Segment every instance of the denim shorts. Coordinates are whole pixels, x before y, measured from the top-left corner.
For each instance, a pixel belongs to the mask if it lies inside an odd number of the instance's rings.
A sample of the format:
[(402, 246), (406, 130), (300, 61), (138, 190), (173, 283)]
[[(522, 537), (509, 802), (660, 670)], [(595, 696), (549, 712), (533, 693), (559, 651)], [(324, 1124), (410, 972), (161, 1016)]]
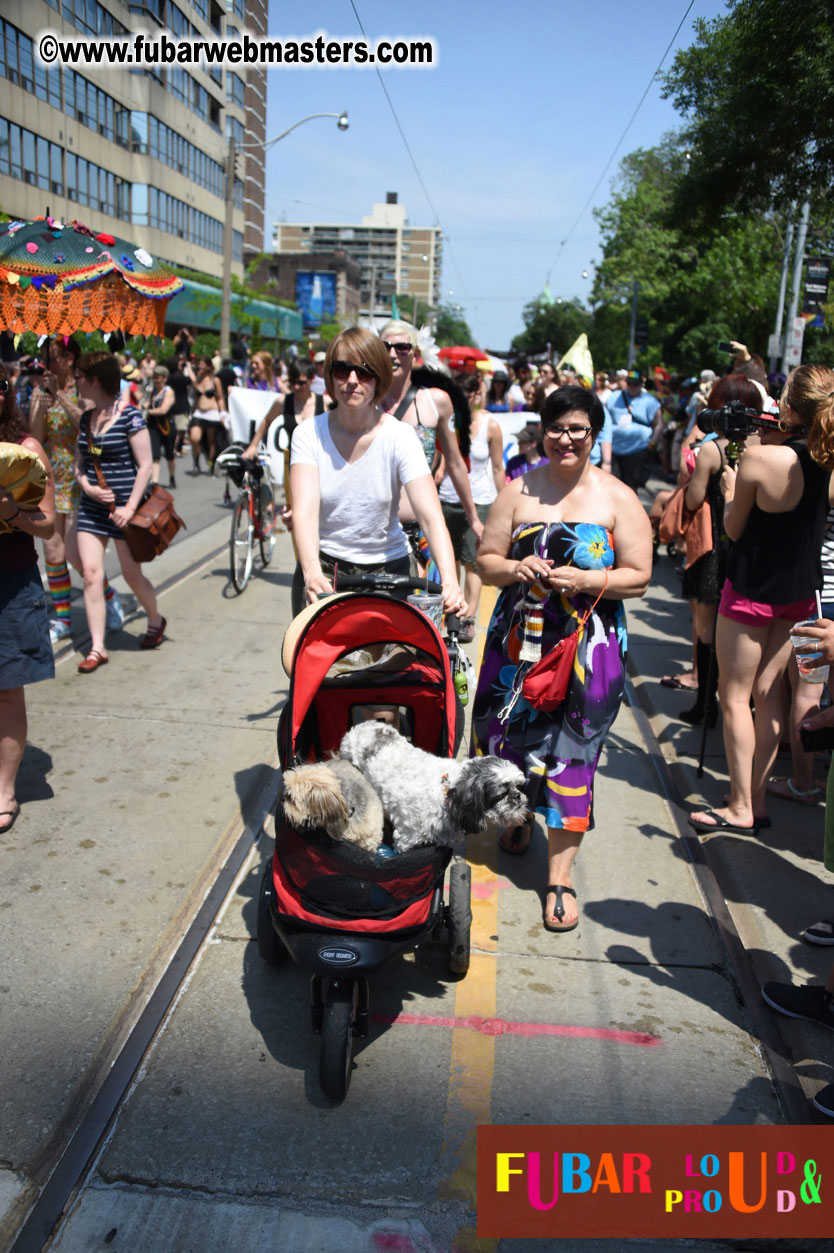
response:
[(54, 677), (53, 648), (50, 640), (47, 595), (42, 586), (37, 565), (20, 570), (4, 571), (0, 577), (0, 690), (10, 690), (27, 684)]

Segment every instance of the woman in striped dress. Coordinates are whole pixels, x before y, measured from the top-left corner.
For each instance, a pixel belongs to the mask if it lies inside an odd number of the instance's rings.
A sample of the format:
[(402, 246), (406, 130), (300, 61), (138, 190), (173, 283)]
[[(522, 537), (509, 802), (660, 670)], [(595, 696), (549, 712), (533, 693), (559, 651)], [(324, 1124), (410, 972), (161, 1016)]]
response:
[[(92, 640), (91, 650), (78, 667), (79, 673), (91, 673), (110, 660), (104, 649), (105, 611), (103, 591), (104, 553), (109, 539), (114, 538), (124, 578), (148, 616), (148, 628), (140, 647), (155, 648), (162, 642), (166, 622), (158, 612), (155, 591), (122, 537), (122, 528), (129, 523), (142, 499), (151, 477), (152, 459), (150, 440), (144, 417), (135, 406), (122, 403), (119, 395), (121, 378), (117, 359), (110, 352), (92, 352), (80, 357), (76, 373), (79, 396), (93, 405), (81, 421), (76, 456), (75, 475), (82, 493), (78, 511), (77, 535), (84, 580), (85, 609)], [(107, 487), (101, 485), (95, 468), (98, 460)]]

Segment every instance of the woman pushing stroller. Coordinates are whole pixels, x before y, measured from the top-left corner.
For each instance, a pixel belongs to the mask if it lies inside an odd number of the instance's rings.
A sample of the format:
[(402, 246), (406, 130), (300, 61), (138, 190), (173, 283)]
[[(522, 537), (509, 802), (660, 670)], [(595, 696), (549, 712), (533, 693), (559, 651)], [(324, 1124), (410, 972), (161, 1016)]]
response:
[(383, 411), (379, 403), (391, 387), (392, 369), (388, 353), (377, 335), (360, 327), (343, 331), (329, 346), (324, 368), (327, 389), (336, 406), (299, 426), (293, 436), (290, 475), (294, 534), (303, 575), (306, 603), (333, 591), (334, 572), (409, 574), (409, 546), (397, 517), (402, 489), (424, 532), (441, 575), (445, 611), (456, 612), (466, 604), (457, 580), (455, 559), (434, 483), (414, 430)]

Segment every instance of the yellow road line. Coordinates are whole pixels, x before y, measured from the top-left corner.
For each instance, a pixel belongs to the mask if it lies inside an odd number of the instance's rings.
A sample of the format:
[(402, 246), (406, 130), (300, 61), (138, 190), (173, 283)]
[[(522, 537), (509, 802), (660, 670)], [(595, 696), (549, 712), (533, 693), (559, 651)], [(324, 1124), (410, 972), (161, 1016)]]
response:
[[(441, 1159), (446, 1171), (438, 1190), (439, 1198), (461, 1200), (473, 1211), (476, 1205), (476, 1133), (478, 1124), (491, 1124), (491, 1097), (495, 1058), (495, 1037), (461, 1028), (453, 1028), (447, 1103)], [(498, 927), (498, 852), (494, 833), (480, 833), (469, 837), (465, 851), (472, 870), (472, 953), (469, 973), (456, 985), (454, 1017), (463, 1020), (473, 1015), (490, 1018), (496, 1017), (496, 962)], [(457, 1231), (453, 1244), (458, 1253), (492, 1253), (498, 1247), (495, 1240), (478, 1238), (474, 1227), (466, 1226)], [(484, 587), (479, 605), (477, 665), (481, 665), (486, 631), (496, 598), (495, 589)]]

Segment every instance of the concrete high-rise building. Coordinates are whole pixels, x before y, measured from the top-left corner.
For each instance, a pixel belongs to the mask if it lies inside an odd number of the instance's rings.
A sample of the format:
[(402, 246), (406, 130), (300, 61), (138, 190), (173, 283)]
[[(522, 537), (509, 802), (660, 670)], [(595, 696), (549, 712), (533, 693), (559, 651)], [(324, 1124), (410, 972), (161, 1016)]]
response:
[[(26, 218), (49, 212), (58, 219), (74, 219), (141, 243), (154, 256), (219, 277), (222, 265), (226, 152), (230, 134), (239, 144), (265, 138), (266, 72), (242, 66), (107, 68), (62, 64), (47, 68), (36, 61), (33, 36), (46, 28), (62, 38), (120, 35), (137, 30), (188, 39), (267, 33), (267, 0), (48, 0), (4, 0), (0, 9), (0, 209), (12, 216)], [(256, 149), (235, 184), (233, 218), (233, 272), (242, 278), (244, 253), (263, 250), (264, 162)]]
[(374, 204), (371, 214), (363, 217), (361, 224), (273, 223), (273, 250), (274, 254), (325, 253), (343, 249), (361, 266), (361, 312), (381, 314), (389, 310), (391, 293), (410, 295), (417, 300), (424, 311), (441, 303), (442, 233), (439, 227), (417, 227), (409, 224), (405, 206), (398, 202), (397, 193), (388, 192), (385, 203)]

